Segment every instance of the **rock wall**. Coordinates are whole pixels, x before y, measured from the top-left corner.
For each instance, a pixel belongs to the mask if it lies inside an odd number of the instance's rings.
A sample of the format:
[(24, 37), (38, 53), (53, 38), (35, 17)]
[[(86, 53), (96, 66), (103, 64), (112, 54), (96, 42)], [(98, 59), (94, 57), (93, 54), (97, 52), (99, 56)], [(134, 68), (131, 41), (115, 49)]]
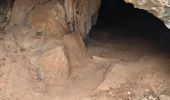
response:
[(3, 41), (3, 47), (9, 54), (23, 56), (29, 60), (26, 62), (22, 61), (25, 63), (29, 62), (32, 70), (34, 70), (35, 75), (36, 79), (40, 80), (44, 80), (46, 82), (50, 84), (57, 82), (66, 80), (69, 76), (70, 70), (79, 64), (87, 59), (86, 50), (83, 40), (86, 36), (91, 28), (97, 21), (98, 12), (100, 5), (100, 0), (15, 0), (15, 2), (11, 16), (10, 25), (6, 27), (6, 32), (8, 33)]
[(63, 37), (64, 34), (76, 31), (77, 32), (81, 34), (84, 38), (91, 28), (91, 26), (96, 23), (94, 22), (97, 20), (98, 10), (100, 6), (100, 1), (102, 0), (16, 0), (15, 3), (13, 10), (12, 17), (10, 25), (25, 25), (30, 26), (32, 30), (39, 32), (44, 32), (49, 36), (60, 38)]
[(164, 21), (165, 25), (170, 29), (170, 0), (126, 0), (124, 1), (132, 3), (136, 6), (135, 7), (147, 10), (148, 11), (153, 14), (159, 18), (163, 21)]

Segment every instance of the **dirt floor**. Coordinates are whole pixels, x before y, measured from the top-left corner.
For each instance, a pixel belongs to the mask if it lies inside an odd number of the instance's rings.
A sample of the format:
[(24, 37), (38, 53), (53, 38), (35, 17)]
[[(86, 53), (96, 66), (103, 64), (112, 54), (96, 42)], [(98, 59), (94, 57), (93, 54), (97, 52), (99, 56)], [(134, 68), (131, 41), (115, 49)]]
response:
[[(98, 31), (93, 33), (95, 37), (92, 36), (92, 38), (89, 42), (88, 47), (88, 52), (89, 56), (93, 56), (94, 59), (99, 60), (106, 59), (111, 61), (112, 62), (111, 66), (109, 66), (111, 70), (107, 71), (107, 75), (104, 75), (104, 79), (99, 86), (96, 93), (96, 94), (92, 96), (97, 100), (169, 100), (170, 92), (170, 82), (169, 78), (170, 68), (170, 61), (169, 48), (165, 45), (157, 41), (145, 39), (143, 38), (116, 36), (110, 35), (113, 33), (102, 31)], [(168, 97), (163, 97), (166, 96)]]
[[(6, 54), (7, 51), (1, 50), (0, 67), (0, 100), (170, 100), (170, 56), (168, 48), (154, 41), (145, 39), (141, 39), (132, 37), (119, 37), (110, 35), (110, 32), (96, 31), (92, 33), (96, 36), (94, 37), (92, 36), (86, 44), (88, 53), (89, 59), (81, 64), (74, 67), (71, 71), (69, 79), (64, 82), (55, 85), (45, 84), (45, 82), (35, 77), (33, 68), (30, 65), (27, 58), (23, 55), (14, 55)], [(1, 36), (1, 47), (3, 44), (3, 36)]]

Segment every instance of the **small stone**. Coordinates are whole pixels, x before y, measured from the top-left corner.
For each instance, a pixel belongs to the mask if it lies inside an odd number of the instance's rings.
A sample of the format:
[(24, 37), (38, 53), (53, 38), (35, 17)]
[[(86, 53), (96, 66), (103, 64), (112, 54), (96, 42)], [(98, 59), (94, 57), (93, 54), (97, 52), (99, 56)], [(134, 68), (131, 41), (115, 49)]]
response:
[(128, 95), (132, 94), (130, 93), (132, 92), (128, 91)]

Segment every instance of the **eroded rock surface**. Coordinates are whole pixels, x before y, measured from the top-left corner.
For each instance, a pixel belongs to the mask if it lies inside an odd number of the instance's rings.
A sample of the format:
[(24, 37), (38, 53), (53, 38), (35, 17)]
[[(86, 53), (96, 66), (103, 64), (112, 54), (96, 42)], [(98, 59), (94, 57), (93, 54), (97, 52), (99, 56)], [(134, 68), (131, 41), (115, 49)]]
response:
[(79, 64), (79, 62), (83, 61), (87, 58), (86, 53), (86, 48), (82, 39), (78, 34), (79, 33), (75, 33), (73, 34), (69, 34), (64, 36), (63, 41), (66, 48), (67, 49), (70, 62), (71, 63), (73, 64), (71, 65)]
[(11, 22), (11, 25), (27, 25), (37, 32), (44, 32), (48, 35), (47, 36), (51, 35), (60, 38), (65, 34), (71, 32), (75, 31), (80, 33), (81, 36), (85, 37), (91, 28), (92, 25), (94, 25), (97, 19), (98, 12), (100, 5), (100, 1), (102, 0), (35, 0), (16, 0), (15, 3), (13, 10)]
[[(6, 32), (10, 34), (5, 36), (4, 41), (4, 47), (10, 52), (15, 53), (19, 53), (19, 55), (24, 55), (27, 57), (31, 58), (31, 60), (35, 59), (34, 65), (36, 65), (41, 72), (39, 76), (40, 79), (44, 79), (43, 78), (49, 82), (59, 79), (66, 79), (69, 74), (70, 65), (74, 65), (79, 63), (79, 61), (86, 59), (86, 49), (84, 45), (83, 39), (85, 38), (92, 26), (96, 23), (98, 12), (100, 5), (100, 0), (43, 0), (15, 0), (15, 2), (11, 16), (10, 25), (6, 27)], [(45, 45), (52, 43), (49, 47)]]
[(34, 61), (34, 63), (38, 68), (37, 78), (40, 80), (46, 80), (50, 83), (54, 83), (56, 81), (61, 81), (68, 78), (69, 74), (69, 63), (63, 46), (58, 46), (56, 45), (55, 47), (51, 48), (48, 50), (42, 51), (42, 53), (40, 53), (33, 58), (32, 58)]
[[(98, 12), (100, 5), (100, 0), (15, 0), (15, 4), (13, 10), (10, 25), (6, 29), (7, 35), (0, 36), (0, 52), (1, 50), (0, 59), (0, 99), (5, 100), (100, 100), (98, 97), (101, 96), (101, 100), (104, 100), (105, 96), (101, 95), (91, 96), (96, 89), (102, 89), (106, 87), (106, 96), (112, 100), (118, 100), (124, 97), (122, 100), (129, 98), (133, 99), (136, 92), (146, 89), (139, 85), (149, 85), (153, 87), (145, 96), (147, 98), (150, 96), (154, 97), (159, 91), (169, 90), (169, 74), (165, 74), (163, 67), (167, 68), (167, 73), (169, 73), (168, 64), (169, 66), (169, 60), (166, 56), (157, 60), (158, 52), (155, 53), (146, 44), (141, 45), (140, 43), (132, 41), (129, 42), (125, 40), (125, 45), (122, 40), (110, 42), (111, 44), (102, 41), (98, 47), (95, 44), (91, 46), (97, 49), (92, 49), (91, 53), (92, 59), (86, 59), (86, 49), (83, 40), (86, 36), (92, 26), (96, 23)], [(143, 70), (138, 69), (140, 72), (141, 78), (137, 78), (138, 74), (132, 72), (134, 67), (136, 69), (138, 64), (142, 65), (140, 67), (146, 70), (146, 74), (143, 74)], [(116, 82), (120, 87), (115, 86), (113, 89), (111, 82)], [(168, 94), (161, 94), (163, 98), (169, 97), (169, 92), (167, 91)], [(134, 87), (130, 81), (127, 85), (126, 80), (135, 81)], [(136, 65), (127, 64), (127, 62), (135, 62)], [(157, 87), (163, 86), (161, 84), (165, 87), (158, 91)], [(86, 60), (79, 65), (77, 64), (83, 60)], [(135, 80), (130, 76), (135, 76), (137, 80)], [(114, 46), (112, 43), (121, 43)], [(55, 82), (59, 82), (64, 81), (59, 85)], [(123, 68), (127, 65), (131, 67)], [(151, 52), (155, 54), (148, 55)], [(119, 73), (125, 74), (119, 76)], [(117, 66), (113, 66), (116, 62)], [(115, 91), (118, 91), (115, 96)], [(155, 93), (151, 90), (157, 91)], [(115, 79), (119, 80), (121, 81), (116, 81)], [(140, 48), (136, 47), (140, 46)]]

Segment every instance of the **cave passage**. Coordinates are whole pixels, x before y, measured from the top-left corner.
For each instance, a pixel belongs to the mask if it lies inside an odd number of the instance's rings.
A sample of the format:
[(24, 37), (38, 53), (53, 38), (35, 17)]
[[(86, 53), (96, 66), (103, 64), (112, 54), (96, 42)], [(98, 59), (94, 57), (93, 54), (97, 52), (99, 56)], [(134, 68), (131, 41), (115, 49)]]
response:
[[(112, 33), (112, 36), (115, 37), (131, 37), (146, 38), (160, 40), (163, 38), (166, 38), (166, 41), (169, 40), (170, 34), (170, 30), (164, 25), (163, 21), (162, 21), (153, 15), (146, 11), (141, 9), (134, 8), (133, 4), (127, 3), (122, 0), (102, 0), (102, 1), (99, 13), (98, 18), (97, 24), (93, 27), (92, 31), (106, 31)], [(95, 38), (96, 34), (94, 34), (93, 33), (89, 35), (93, 38)]]

